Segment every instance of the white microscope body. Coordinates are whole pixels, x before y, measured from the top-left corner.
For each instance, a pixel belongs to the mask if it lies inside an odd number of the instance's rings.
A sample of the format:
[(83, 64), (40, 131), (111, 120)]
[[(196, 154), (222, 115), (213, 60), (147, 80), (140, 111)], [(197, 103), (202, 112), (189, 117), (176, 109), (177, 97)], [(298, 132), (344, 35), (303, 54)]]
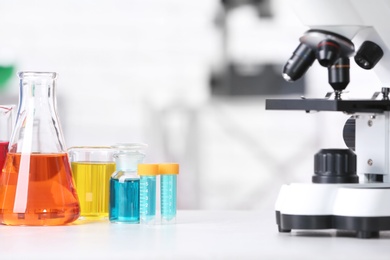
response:
[[(348, 149), (324, 149), (315, 155), (313, 183), (282, 185), (275, 207), (277, 224), (280, 232), (288, 232), (292, 230), (331, 229), (356, 231), (357, 237), (364, 238), (378, 237), (381, 231), (390, 229), (390, 102), (389, 98), (390, 86), (390, 21), (390, 0), (295, 0), (291, 3), (297, 15), (310, 29), (300, 39), (300, 44), (284, 68), (283, 75), (286, 80), (293, 81), (301, 77), (315, 60), (328, 69), (329, 83), (334, 90), (334, 97), (315, 99), (272, 99), (266, 101), (266, 109), (275, 110), (334, 111), (346, 113), (352, 115), (343, 133), (349, 132), (354, 138), (346, 142)], [(373, 96), (357, 100), (344, 100), (342, 95), (349, 82), (349, 63), (351, 59), (364, 69), (373, 69), (383, 84)], [(355, 51), (355, 46), (360, 48)]]

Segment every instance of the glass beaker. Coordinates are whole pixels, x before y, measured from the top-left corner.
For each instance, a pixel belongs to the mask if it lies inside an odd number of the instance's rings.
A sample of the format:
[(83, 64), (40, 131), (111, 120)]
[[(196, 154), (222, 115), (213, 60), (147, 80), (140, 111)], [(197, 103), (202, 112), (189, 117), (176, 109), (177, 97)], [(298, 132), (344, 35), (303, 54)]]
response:
[(78, 147), (72, 147), (68, 150), (77, 192), (79, 197), (81, 211), (81, 215), (80, 219), (85, 219), (94, 220), (103, 219), (108, 217), (109, 203), (109, 183), (111, 175), (115, 172), (115, 164), (111, 147), (105, 146), (80, 146)]
[(14, 121), (14, 117), (15, 105), (0, 105), (0, 170), (3, 168), (7, 153), (8, 153), (8, 147), (11, 134), (13, 127)]
[(79, 204), (62, 132), (56, 110), (55, 82), (57, 74), (53, 72), (20, 72), (20, 95), (16, 123), (11, 136), (8, 153), (0, 180), (0, 222), (7, 225), (63, 225), (77, 220), (79, 216)]
[(116, 170), (114, 174), (112, 174), (110, 181), (110, 201), (109, 220), (114, 223), (124, 223), (135, 224), (140, 222), (140, 180), (137, 174), (137, 168), (138, 164), (142, 163), (145, 157), (145, 150), (147, 146), (146, 144), (134, 143), (128, 144), (119, 144), (112, 147), (115, 151), (114, 156), (116, 164)]

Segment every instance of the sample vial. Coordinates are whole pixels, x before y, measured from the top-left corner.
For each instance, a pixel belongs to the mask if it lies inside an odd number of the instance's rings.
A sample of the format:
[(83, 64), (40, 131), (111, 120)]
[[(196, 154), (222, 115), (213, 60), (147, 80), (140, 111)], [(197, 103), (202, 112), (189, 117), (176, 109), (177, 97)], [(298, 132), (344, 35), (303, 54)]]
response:
[(137, 165), (143, 162), (145, 155), (144, 150), (147, 146), (143, 144), (125, 144), (112, 147), (117, 151), (113, 153), (116, 164), (116, 170), (112, 175), (110, 181), (110, 195), (109, 216), (109, 220), (114, 223), (124, 223), (135, 224), (140, 222), (140, 182), (139, 177), (137, 174)]
[(163, 164), (159, 164), (159, 170), (158, 172), (161, 176), (160, 180), (160, 184), (161, 220), (161, 224), (171, 224), (176, 222), (176, 216), (177, 194), (177, 175), (179, 172), (179, 164), (173, 163), (165, 163)]
[(140, 218), (141, 224), (155, 224), (156, 214), (156, 176), (158, 173), (158, 164), (138, 164), (138, 174), (140, 177)]

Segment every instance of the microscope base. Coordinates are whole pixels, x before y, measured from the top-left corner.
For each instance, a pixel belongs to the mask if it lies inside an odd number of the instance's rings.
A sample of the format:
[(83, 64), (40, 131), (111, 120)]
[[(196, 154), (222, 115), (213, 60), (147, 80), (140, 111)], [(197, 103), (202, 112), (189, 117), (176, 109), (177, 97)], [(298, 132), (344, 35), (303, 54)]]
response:
[(289, 232), (292, 230), (307, 230), (330, 229), (355, 231), (358, 238), (370, 238), (379, 237), (379, 232), (385, 230), (390, 230), (390, 206), (388, 206), (390, 199), (390, 186), (387, 184), (293, 184), (289, 185), (284, 185), (281, 190), (276, 205), (276, 222), (280, 232)]
[(276, 219), (279, 232), (284, 233), (291, 232), (291, 230), (309, 230), (328, 229), (347, 230), (356, 231), (356, 237), (361, 238), (374, 238), (379, 237), (379, 232), (383, 230), (390, 230), (390, 217), (356, 217), (334, 216), (329, 215), (327, 216), (322, 216), (290, 215), (282, 214), (278, 211), (276, 211)]

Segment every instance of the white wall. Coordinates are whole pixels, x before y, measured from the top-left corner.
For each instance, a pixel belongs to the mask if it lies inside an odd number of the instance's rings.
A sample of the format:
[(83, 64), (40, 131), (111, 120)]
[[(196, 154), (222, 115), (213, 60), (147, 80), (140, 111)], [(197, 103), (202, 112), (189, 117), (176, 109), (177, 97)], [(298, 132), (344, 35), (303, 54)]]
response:
[(60, 75), (58, 82), (58, 95), (65, 99), (68, 118), (63, 119), (68, 146), (86, 144), (108, 144), (119, 141), (137, 141), (145, 138), (140, 128), (143, 118), (142, 104), (149, 98), (156, 97), (163, 101), (179, 96), (184, 99), (203, 99), (208, 95), (205, 83), (209, 56), (213, 49), (211, 23), (214, 5), (206, 1), (197, 1), (184, 4), (177, 0), (165, 1), (148, 0), (144, 1), (71, 1), (41, 1), (3, 1), (0, 10), (0, 33), (2, 37), (0, 48), (9, 49), (14, 54), (18, 70), (41, 70), (57, 71)]

